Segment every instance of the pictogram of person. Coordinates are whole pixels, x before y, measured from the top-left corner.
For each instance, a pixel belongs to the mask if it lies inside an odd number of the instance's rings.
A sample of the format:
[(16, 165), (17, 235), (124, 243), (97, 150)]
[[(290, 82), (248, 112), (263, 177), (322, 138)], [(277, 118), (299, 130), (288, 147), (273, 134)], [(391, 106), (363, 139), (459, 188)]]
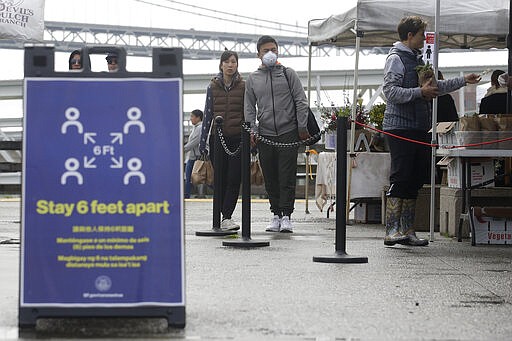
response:
[(77, 108), (73, 107), (70, 107), (66, 109), (65, 114), (67, 121), (62, 124), (61, 129), (61, 133), (66, 135), (67, 131), (67, 127), (73, 126), (77, 128), (77, 132), (80, 134), (84, 133), (83, 132), (83, 127), (82, 123), (78, 121), (78, 120), (80, 116), (80, 112)]
[(123, 181), (124, 185), (128, 185), (130, 183), (130, 179), (133, 177), (138, 177), (140, 181), (140, 184), (145, 184), (146, 180), (144, 173), (139, 170), (142, 168), (142, 161), (138, 158), (132, 158), (127, 162), (127, 166), (129, 170), (125, 175)]
[(427, 60), (431, 60), (432, 53), (431, 46), (429, 45), (427, 45), (426, 56)]
[(141, 134), (145, 134), (145, 126), (143, 122), (139, 120), (142, 116), (142, 112), (140, 108), (134, 107), (132, 107), (127, 110), (127, 116), (129, 120), (129, 121), (124, 124), (123, 131), (124, 134), (128, 134), (131, 126), (135, 126), (139, 127), (139, 130)]
[(79, 169), (80, 165), (79, 161), (75, 158), (68, 158), (65, 162), (65, 167), (66, 171), (62, 174), (61, 178), (61, 182), (62, 186), (67, 184), (67, 178), (72, 177), (76, 178), (78, 184), (81, 185), (83, 184), (83, 177), (81, 173), (77, 171)]

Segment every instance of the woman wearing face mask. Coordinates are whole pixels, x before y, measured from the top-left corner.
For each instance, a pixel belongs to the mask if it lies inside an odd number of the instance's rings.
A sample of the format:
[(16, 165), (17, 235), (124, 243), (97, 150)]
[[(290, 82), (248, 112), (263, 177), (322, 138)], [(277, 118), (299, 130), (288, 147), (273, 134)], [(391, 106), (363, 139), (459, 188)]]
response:
[[(262, 65), (248, 77), (246, 84), (245, 99), (245, 120), (250, 122), (253, 130), (269, 140), (282, 143), (289, 143), (310, 138), (307, 130), (308, 104), (301, 82), (296, 72), (289, 68), (285, 68), (277, 61), (278, 55), (278, 45), (275, 39), (269, 36), (261, 36), (257, 43), (258, 56), (262, 61)], [(270, 203), (270, 209), (272, 213), (270, 224), (266, 227), (266, 231), (292, 233), (293, 228), (290, 216), (294, 210), (296, 179), (298, 146), (290, 147), (281, 147), (259, 142), (258, 147), (260, 162)], [(257, 118), (258, 126), (254, 126)]]
[[(230, 51), (224, 51), (220, 59), (219, 72), (211, 81), (207, 89), (205, 109), (199, 150), (203, 154), (208, 154), (207, 143), (209, 139), (209, 150), (213, 151), (213, 145), (217, 131), (214, 121), (215, 117), (223, 116), (223, 136), (229, 151), (234, 152), (239, 148), (241, 141), (241, 127), (243, 119), (243, 114), (245, 83), (238, 72), (238, 56), (236, 52)], [(241, 227), (233, 221), (232, 217), (239, 195), (241, 180), (241, 158), (239, 150), (235, 155), (229, 155), (222, 147), (223, 169), (214, 171), (223, 173), (221, 186), (222, 190), (221, 196), (222, 202), (220, 203), (222, 218), (220, 228), (227, 230), (237, 230)], [(212, 152), (209, 157), (213, 161), (214, 156)], [(208, 139), (211, 131), (212, 138)]]

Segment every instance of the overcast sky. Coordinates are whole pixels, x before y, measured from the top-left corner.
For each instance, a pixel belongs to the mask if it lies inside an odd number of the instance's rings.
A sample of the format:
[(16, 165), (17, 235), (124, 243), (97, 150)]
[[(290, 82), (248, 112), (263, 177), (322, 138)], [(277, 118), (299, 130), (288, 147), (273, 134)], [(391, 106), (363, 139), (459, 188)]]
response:
[[(88, 0), (73, 2), (66, 0), (45, 0), (45, 20), (97, 23), (113, 25), (153, 27), (158, 28), (190, 29), (216, 31), (241, 32), (259, 34), (271, 27), (277, 27), (276, 24), (283, 24), (306, 27), (309, 20), (328, 17), (333, 14), (341, 13), (356, 5), (357, 0), (331, 0), (299, 1), (283, 0), (279, 1), (271, 0), (241, 1), (183, 0), (179, 1), (169, 0)], [(236, 24), (236, 22), (245, 22), (251, 25)], [(283, 28), (293, 31), (293, 27), (287, 26)], [(213, 18), (221, 18), (226, 20), (217, 20)], [(252, 25), (261, 25), (259, 28)]]
[[(357, 0), (317, 0), (306, 5), (302, 3), (288, 0), (276, 1), (223, 1), (201, 0), (90, 0), (79, 1), (59, 0), (45, 0), (44, 21), (61, 21), (66, 22), (145, 27), (208, 31), (237, 32), (241, 33), (301, 36), (306, 37), (308, 21), (313, 19), (326, 18), (333, 14), (345, 12), (356, 4)], [(0, 79), (19, 79), (23, 77), (23, 50), (0, 50), (0, 59), (12, 61), (8, 63), (0, 63)], [(214, 73), (216, 69), (215, 63), (201, 61), (190, 67), (190, 61), (185, 61), (184, 72), (203, 73), (210, 67)], [(128, 58), (127, 69), (133, 71), (151, 71), (151, 61), (142, 62), (134, 58)], [(55, 53), (56, 71), (67, 70), (67, 54)], [(246, 72), (252, 70), (255, 66), (243, 62)]]

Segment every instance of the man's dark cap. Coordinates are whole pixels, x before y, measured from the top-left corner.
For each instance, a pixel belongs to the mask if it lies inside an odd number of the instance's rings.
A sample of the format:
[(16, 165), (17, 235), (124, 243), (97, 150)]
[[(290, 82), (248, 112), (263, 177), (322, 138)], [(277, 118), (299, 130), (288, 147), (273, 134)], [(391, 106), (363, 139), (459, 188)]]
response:
[(109, 52), (105, 59), (108, 61), (109, 61), (114, 58), (118, 58), (118, 57), (117, 53)]

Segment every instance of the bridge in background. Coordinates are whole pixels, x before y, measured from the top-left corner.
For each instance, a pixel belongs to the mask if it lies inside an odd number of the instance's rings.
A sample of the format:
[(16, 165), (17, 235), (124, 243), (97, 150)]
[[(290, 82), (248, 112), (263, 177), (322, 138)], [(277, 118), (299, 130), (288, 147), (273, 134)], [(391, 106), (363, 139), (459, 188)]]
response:
[[(56, 51), (69, 52), (75, 49), (79, 49), (85, 45), (116, 45), (123, 46), (127, 51), (128, 55), (141, 56), (150, 56), (154, 47), (180, 47), (184, 49), (184, 59), (217, 59), (225, 49), (232, 50), (238, 53), (240, 58), (254, 58), (256, 53), (256, 44), (260, 35), (231, 32), (198, 31), (193, 29), (186, 30), (122, 26), (76, 23), (45, 21), (44, 43), (54, 45)], [(304, 57), (309, 55), (309, 44), (306, 36), (286, 36), (274, 35), (280, 46), (279, 52), (281, 57)], [(345, 49), (326, 45), (312, 48), (312, 56), (320, 56), (353, 55), (354, 49)], [(12, 40), (0, 40), (0, 48), (9, 49), (23, 49), (23, 43)], [(373, 54), (379, 50), (372, 50)]]

